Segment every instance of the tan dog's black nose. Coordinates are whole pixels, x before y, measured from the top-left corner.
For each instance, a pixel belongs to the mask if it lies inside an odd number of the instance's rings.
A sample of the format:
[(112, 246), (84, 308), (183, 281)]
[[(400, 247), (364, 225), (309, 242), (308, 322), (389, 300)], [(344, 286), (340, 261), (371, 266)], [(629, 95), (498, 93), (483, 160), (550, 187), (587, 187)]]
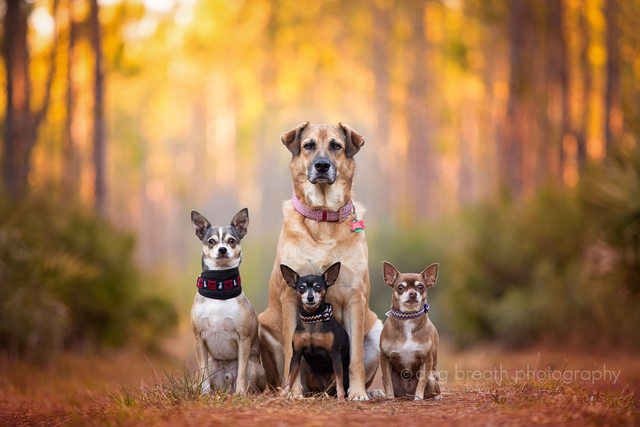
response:
[(330, 161), (324, 160), (319, 160), (315, 162), (314, 167), (317, 172), (321, 173), (325, 173), (330, 169), (331, 165)]

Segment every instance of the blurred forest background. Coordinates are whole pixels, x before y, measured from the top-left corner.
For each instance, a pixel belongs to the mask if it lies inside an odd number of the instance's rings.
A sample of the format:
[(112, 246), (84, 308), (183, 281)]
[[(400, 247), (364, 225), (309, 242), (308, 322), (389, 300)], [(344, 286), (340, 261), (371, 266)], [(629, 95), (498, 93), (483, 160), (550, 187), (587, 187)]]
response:
[(9, 353), (44, 360), (64, 348), (126, 345), (135, 342), (152, 347), (178, 324), (185, 325), (200, 264), (199, 245), (188, 218), (194, 208), (217, 224), (226, 224), (240, 207), (249, 207), (250, 227), (243, 244), (242, 283), (258, 312), (266, 306), (268, 282), (282, 218), (281, 203), (290, 196), (289, 155), (278, 136), (303, 121), (347, 123), (365, 136), (367, 143), (357, 156), (356, 197), (365, 204), (372, 284), (372, 306), (382, 319), (391, 297), (381, 278), (381, 261), (388, 260), (404, 271), (420, 271), (432, 262), (441, 262), (440, 282), (430, 293), (432, 316), (442, 335), (461, 345), (488, 342), (519, 346), (542, 342), (637, 347), (640, 343), (640, 52), (640, 2), (608, 0), (353, 0), (349, 1), (253, 0), (5, 0), (2, 4), (2, 58), (0, 104), (2, 127), (0, 218), (0, 349)]

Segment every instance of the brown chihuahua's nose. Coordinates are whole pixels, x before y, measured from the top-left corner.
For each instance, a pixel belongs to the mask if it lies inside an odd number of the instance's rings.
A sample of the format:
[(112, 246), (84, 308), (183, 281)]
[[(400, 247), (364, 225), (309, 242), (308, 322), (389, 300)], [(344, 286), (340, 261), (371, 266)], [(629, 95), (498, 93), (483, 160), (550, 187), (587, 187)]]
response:
[(410, 291), (408, 295), (409, 297), (409, 299), (416, 299), (417, 297), (417, 293), (414, 291)]
[(222, 255), (227, 253), (227, 248), (223, 246), (218, 249), (218, 251), (221, 255), (222, 253)]

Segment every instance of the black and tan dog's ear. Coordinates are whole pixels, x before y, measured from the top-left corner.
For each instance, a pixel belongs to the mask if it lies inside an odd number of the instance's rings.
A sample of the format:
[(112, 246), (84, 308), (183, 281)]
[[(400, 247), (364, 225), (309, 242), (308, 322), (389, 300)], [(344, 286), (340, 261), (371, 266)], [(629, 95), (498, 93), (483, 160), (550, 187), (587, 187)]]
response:
[(437, 280), (439, 264), (435, 263), (428, 266), (421, 274), (421, 275), (425, 281), (427, 288), (435, 286)]
[(396, 279), (399, 275), (400, 274), (398, 270), (391, 264), (385, 261), (384, 263), (383, 261), (383, 273), (384, 281), (388, 286), (393, 287), (393, 285)]
[(338, 277), (340, 270), (341, 264), (340, 262), (336, 262), (327, 269), (322, 275), (327, 287), (332, 286), (336, 281)]
[(231, 222), (231, 225), (236, 228), (242, 239), (245, 236), (247, 232), (249, 221), (248, 210), (247, 208), (243, 208), (234, 216)]
[(284, 279), (288, 286), (289, 286), (295, 289), (299, 278), (299, 275), (292, 269), (286, 265), (282, 264), (281, 263), (280, 268), (281, 272)]
[(283, 144), (287, 147), (294, 157), (299, 154), (300, 150), (300, 139), (301, 135), (304, 130), (309, 124), (308, 120), (307, 122), (302, 123), (297, 126), (289, 131), (281, 135), (281, 140)]
[(346, 141), (345, 153), (348, 158), (352, 158), (361, 148), (364, 145), (365, 141), (364, 137), (356, 132), (349, 126), (342, 123), (338, 123), (338, 125), (343, 131), (345, 133)]
[(201, 214), (196, 211), (191, 211), (191, 221), (196, 233), (197, 237), (201, 240), (203, 239), (205, 234), (207, 230), (211, 225), (209, 221)]

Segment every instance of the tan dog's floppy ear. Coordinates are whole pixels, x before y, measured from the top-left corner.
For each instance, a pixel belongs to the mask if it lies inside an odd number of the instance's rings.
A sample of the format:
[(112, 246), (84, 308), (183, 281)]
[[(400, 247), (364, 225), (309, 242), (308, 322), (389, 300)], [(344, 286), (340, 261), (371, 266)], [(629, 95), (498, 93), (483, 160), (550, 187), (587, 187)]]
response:
[(249, 221), (248, 210), (247, 208), (244, 208), (238, 212), (233, 218), (231, 222), (231, 225), (236, 228), (242, 239), (246, 235)]
[(191, 211), (191, 221), (196, 233), (197, 237), (201, 240), (203, 239), (205, 234), (207, 230), (211, 225), (209, 221), (201, 214), (196, 211)]
[(336, 281), (338, 277), (340, 270), (341, 264), (340, 262), (336, 262), (327, 269), (322, 275), (328, 287), (333, 285)]
[(365, 141), (364, 137), (356, 132), (350, 127), (342, 123), (338, 123), (338, 125), (343, 131), (345, 133), (346, 141), (345, 153), (348, 158), (352, 158), (360, 149), (364, 145)]
[(294, 270), (287, 266), (283, 264), (280, 265), (281, 272), (285, 281), (287, 285), (295, 289), (299, 276)]
[(435, 286), (437, 279), (439, 264), (435, 263), (430, 265), (420, 274), (424, 278), (427, 288)]
[(294, 157), (299, 154), (300, 150), (300, 137), (304, 129), (308, 126), (309, 121), (302, 123), (297, 126), (289, 131), (281, 135), (281, 140), (283, 144), (287, 147)]
[(383, 273), (385, 284), (386, 284), (391, 287), (393, 287), (393, 285), (396, 279), (400, 273), (399, 272), (394, 266), (389, 263), (385, 261), (384, 263), (383, 261)]

